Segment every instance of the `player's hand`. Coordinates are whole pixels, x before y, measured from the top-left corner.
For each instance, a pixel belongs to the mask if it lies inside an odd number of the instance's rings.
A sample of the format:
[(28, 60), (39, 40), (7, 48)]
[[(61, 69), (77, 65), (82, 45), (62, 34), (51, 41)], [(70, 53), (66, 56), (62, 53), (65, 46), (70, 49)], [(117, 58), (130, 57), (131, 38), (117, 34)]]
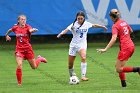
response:
[(31, 33), (38, 31), (38, 29), (34, 28), (33, 28), (29, 30)]
[(35, 32), (39, 30), (36, 28), (32, 28)]
[(98, 53), (99, 52), (100, 54), (106, 52), (106, 49), (96, 49)]
[(57, 35), (57, 38), (59, 38), (63, 35), (61, 33)]
[(6, 41), (11, 41), (11, 37), (7, 35), (6, 36)]
[(31, 32), (37, 32), (39, 30), (37, 28), (33, 28), (32, 27)]

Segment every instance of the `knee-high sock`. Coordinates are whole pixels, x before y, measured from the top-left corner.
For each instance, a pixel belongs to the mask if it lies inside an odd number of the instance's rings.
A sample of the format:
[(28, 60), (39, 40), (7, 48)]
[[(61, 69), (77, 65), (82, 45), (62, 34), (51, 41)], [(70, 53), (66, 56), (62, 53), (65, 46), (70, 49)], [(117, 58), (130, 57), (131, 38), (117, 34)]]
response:
[(123, 67), (122, 72), (133, 72), (133, 67)]
[(70, 68), (72, 69), (69, 69), (69, 73), (70, 77), (77, 74), (74, 73), (74, 68)]
[(120, 72), (119, 75), (122, 87), (126, 87), (127, 86), (126, 81), (126, 77), (124, 72)]
[(126, 80), (126, 77), (124, 72), (120, 72), (119, 74), (120, 80)]
[(85, 63), (81, 62), (81, 73), (82, 77), (85, 77), (86, 76), (87, 64), (88, 63)]
[(23, 83), (22, 82), (22, 70), (17, 68), (16, 71), (16, 75), (18, 83), (19, 84)]
[(122, 72), (139, 72), (140, 71), (140, 67), (124, 67), (122, 70)]

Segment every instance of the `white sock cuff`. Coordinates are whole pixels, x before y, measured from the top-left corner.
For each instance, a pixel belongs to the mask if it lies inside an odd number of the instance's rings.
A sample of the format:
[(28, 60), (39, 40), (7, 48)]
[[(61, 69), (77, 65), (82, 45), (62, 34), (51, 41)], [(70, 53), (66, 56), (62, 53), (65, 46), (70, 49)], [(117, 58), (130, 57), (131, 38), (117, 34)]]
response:
[(87, 62), (81, 62), (81, 66), (86, 66), (87, 64)]

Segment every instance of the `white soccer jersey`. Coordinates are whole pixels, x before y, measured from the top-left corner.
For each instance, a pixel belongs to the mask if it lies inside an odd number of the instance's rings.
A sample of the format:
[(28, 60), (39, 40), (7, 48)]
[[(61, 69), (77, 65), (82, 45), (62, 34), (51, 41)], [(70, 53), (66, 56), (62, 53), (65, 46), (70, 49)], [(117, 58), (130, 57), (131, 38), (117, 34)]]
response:
[[(70, 44), (70, 47), (85, 47), (86, 49), (87, 45), (87, 35), (88, 29), (92, 27), (93, 23), (92, 25), (90, 22), (85, 21), (83, 25), (80, 27), (80, 24), (79, 26), (78, 22), (77, 20), (74, 24), (74, 27), (73, 24), (73, 23), (66, 28), (68, 29), (72, 32), (73, 36), (72, 40)], [(73, 26), (74, 30), (71, 29), (72, 27)]]

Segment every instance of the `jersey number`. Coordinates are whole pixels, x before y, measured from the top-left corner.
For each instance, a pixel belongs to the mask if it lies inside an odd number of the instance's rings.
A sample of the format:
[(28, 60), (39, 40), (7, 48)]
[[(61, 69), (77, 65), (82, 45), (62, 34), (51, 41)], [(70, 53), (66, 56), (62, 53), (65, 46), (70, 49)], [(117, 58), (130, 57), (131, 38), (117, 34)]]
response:
[(20, 42), (22, 42), (22, 36), (19, 37)]
[(123, 27), (124, 33), (125, 35), (128, 34), (129, 31), (127, 27)]
[(80, 38), (84, 37), (83, 36), (83, 33), (80, 33)]

